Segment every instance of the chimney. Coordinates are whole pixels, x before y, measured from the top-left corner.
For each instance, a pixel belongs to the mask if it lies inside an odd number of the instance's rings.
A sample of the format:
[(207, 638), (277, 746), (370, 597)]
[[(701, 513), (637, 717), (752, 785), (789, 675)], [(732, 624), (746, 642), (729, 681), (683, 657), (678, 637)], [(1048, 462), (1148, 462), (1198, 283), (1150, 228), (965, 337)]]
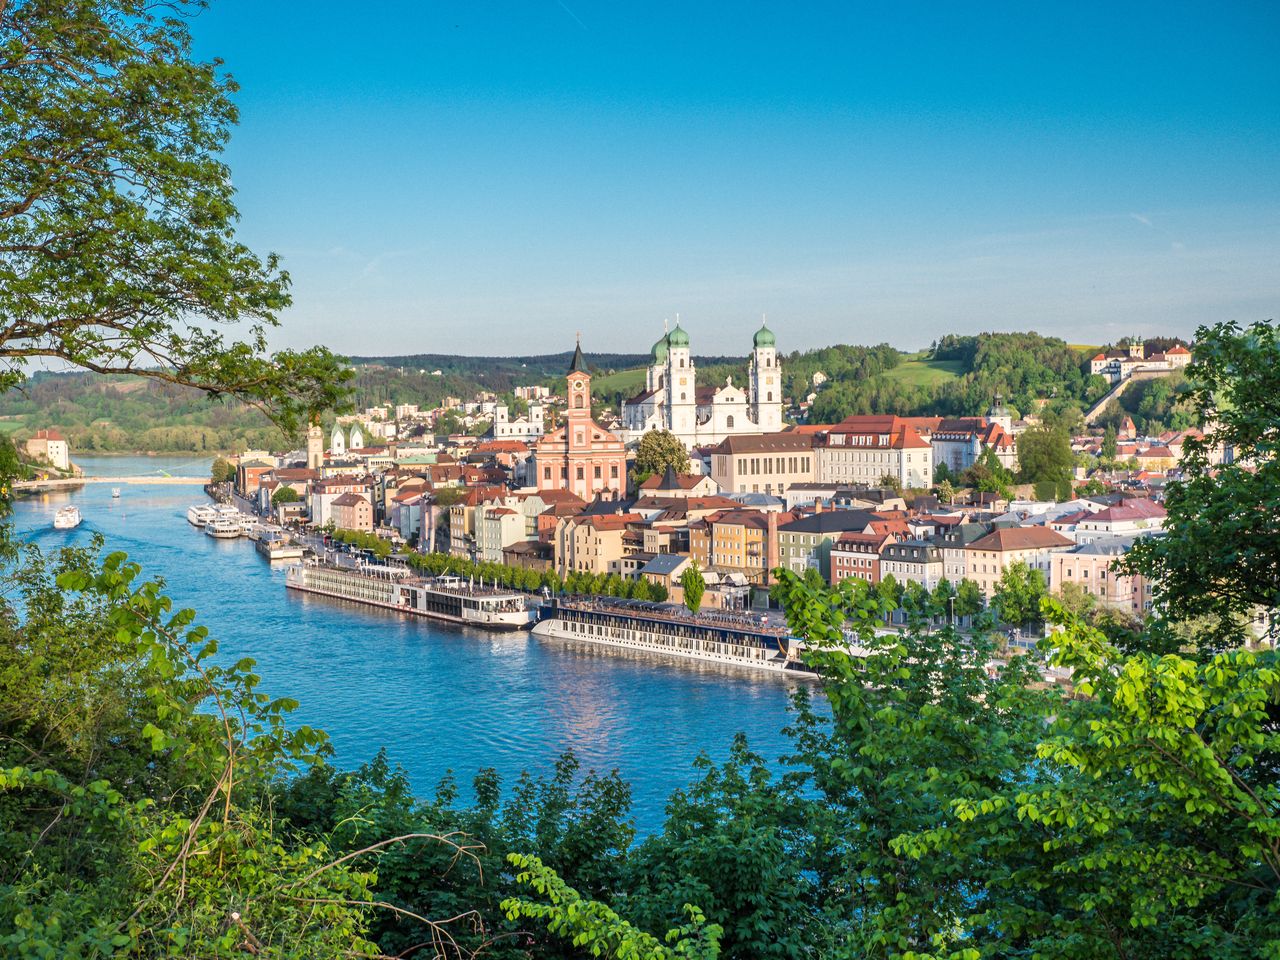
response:
[(821, 514), (823, 511), (823, 501), (819, 498), (815, 498), (814, 505), (814, 514)]
[(779, 564), (778, 540), (778, 514), (774, 511), (768, 511), (767, 516), (767, 530), (765, 582), (766, 586), (773, 582), (772, 572)]

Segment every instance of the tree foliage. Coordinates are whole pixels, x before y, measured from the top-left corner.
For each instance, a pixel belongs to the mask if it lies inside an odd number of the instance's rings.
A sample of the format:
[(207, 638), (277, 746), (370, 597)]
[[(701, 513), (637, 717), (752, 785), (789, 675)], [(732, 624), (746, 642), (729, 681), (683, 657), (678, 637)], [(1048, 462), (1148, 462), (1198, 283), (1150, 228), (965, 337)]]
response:
[(685, 606), (693, 613), (697, 613), (700, 608), (706, 585), (705, 579), (695, 563), (691, 561), (681, 574), (680, 582)]
[(637, 486), (650, 476), (664, 474), (669, 466), (677, 474), (688, 473), (690, 466), (689, 454), (683, 443), (668, 430), (650, 430), (642, 437), (637, 447), (633, 468), (633, 481)]
[[(221, 156), (237, 118), (233, 84), (217, 63), (193, 59), (187, 17), (198, 4), (179, 0), (160, 9), (142, 0), (12, 0), (0, 6), (0, 251), (1, 385), (17, 384), (31, 359), (50, 358), (98, 372), (129, 373), (240, 400), (268, 411), (289, 432), (313, 413), (343, 403), (349, 374), (324, 348), (268, 354), (266, 333), (289, 302), (287, 278), (274, 255), (261, 259), (235, 238), (236, 211), (230, 174)], [(219, 328), (247, 322), (245, 339), (228, 340)]]
[[(1125, 569), (1143, 574), (1152, 586), (1157, 633), (1164, 634), (1171, 649), (1181, 645), (1169, 627), (1187, 622), (1198, 624), (1199, 643), (1207, 650), (1225, 649), (1246, 637), (1250, 620), (1258, 632), (1277, 638), (1277, 623), (1264, 619), (1280, 607), (1280, 363), (1280, 344), (1275, 323), (1257, 323), (1244, 328), (1229, 323), (1199, 330), (1194, 361), (1188, 371), (1191, 401), (1209, 428), (1204, 439), (1186, 441), (1181, 478), (1167, 485), (1165, 536), (1141, 539), (1125, 559)], [(1234, 455), (1230, 464), (1215, 464), (1214, 448), (1229, 448)]]

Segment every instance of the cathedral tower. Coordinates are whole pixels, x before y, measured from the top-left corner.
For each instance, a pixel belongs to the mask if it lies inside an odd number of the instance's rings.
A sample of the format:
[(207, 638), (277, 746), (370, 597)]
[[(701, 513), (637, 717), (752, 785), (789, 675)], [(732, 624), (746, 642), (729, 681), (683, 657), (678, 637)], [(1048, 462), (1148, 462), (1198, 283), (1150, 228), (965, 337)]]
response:
[(749, 404), (752, 418), (761, 432), (769, 433), (782, 431), (782, 390), (781, 369), (777, 354), (775, 336), (763, 322), (753, 339), (753, 348), (749, 369)]

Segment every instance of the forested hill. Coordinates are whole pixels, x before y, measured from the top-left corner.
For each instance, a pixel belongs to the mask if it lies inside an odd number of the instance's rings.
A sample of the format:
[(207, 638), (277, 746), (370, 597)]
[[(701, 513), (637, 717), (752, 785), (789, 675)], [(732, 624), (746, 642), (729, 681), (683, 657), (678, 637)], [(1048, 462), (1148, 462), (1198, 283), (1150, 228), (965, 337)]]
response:
[[(1048, 399), (1052, 410), (1080, 409), (1107, 391), (1105, 381), (1087, 376), (1085, 360), (1092, 350), (1034, 333), (946, 336), (926, 350), (909, 355), (888, 345), (838, 345), (784, 355), (784, 395), (794, 400), (816, 392), (810, 420), (831, 423), (851, 414), (873, 413), (974, 415), (984, 412), (998, 393), (1019, 413), (1029, 413), (1040, 399)], [(15, 433), (52, 425), (67, 434), (75, 450), (219, 451), (279, 445), (284, 441), (257, 411), (233, 404), (212, 402), (195, 392), (138, 378), (110, 378), (90, 373), (39, 373), (22, 388), (0, 396), (0, 427)], [(356, 407), (388, 403), (416, 403), (430, 408), (446, 396), (470, 397), (482, 390), (505, 396), (520, 384), (560, 385), (572, 355), (565, 353), (487, 358), (438, 354), (350, 358), (356, 369)], [(599, 403), (613, 407), (642, 386), (647, 354), (586, 354)], [(699, 384), (746, 383), (746, 357), (696, 357)]]

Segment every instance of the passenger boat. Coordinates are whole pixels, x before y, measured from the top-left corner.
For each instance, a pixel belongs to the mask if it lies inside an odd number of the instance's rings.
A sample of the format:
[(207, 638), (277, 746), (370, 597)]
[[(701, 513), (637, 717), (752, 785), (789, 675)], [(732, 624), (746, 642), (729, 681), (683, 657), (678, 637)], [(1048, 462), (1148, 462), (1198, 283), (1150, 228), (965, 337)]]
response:
[(454, 577), (422, 578), (403, 566), (382, 564), (360, 563), (353, 567), (341, 567), (319, 559), (307, 560), (288, 569), (286, 575), (287, 588), (417, 615), (442, 621), (494, 630), (518, 630), (528, 627), (537, 616), (523, 593), (479, 585)]
[(238, 539), (241, 535), (241, 526), (238, 520), (228, 517), (217, 517), (206, 524), (204, 528), (206, 535), (218, 539)]
[(113, 487), (111, 491), (111, 495), (113, 499), (120, 499), (121, 495), (121, 491), (119, 487)]
[(73, 505), (69, 505), (61, 508), (56, 511), (54, 518), (53, 525), (55, 529), (64, 530), (73, 529), (82, 523), (82, 517), (80, 512), (77, 507)]
[(194, 505), (190, 507), (187, 512), (187, 516), (188, 522), (197, 527), (204, 527), (207, 523), (216, 518), (218, 514), (212, 506), (206, 504), (202, 505)]
[(672, 655), (688, 659), (735, 665), (775, 672), (810, 673), (800, 659), (801, 643), (784, 626), (772, 624), (759, 615), (713, 611), (693, 615), (679, 606), (640, 601), (554, 598), (543, 606), (541, 619), (532, 629), (533, 635)]
[(285, 560), (300, 560), (304, 555), (305, 548), (301, 545), (293, 543), (281, 535), (262, 534), (256, 541), (255, 548), (258, 553), (270, 561)]

